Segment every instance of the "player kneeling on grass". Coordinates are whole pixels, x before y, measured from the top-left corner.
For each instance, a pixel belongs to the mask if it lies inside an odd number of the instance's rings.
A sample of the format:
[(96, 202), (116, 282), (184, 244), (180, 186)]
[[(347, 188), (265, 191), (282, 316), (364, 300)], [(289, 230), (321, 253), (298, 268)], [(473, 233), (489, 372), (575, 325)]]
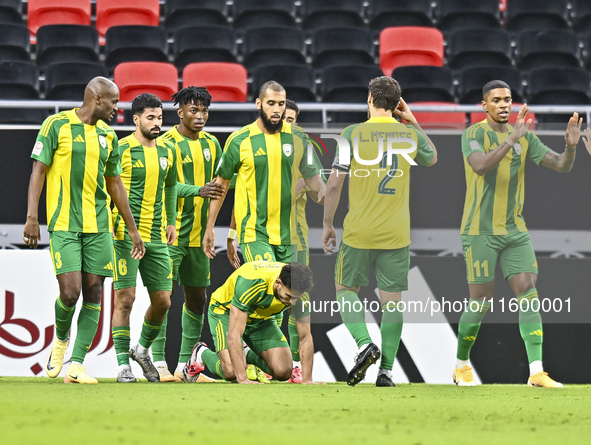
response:
[[(172, 282), (172, 267), (168, 247), (176, 240), (176, 198), (177, 172), (173, 153), (174, 147), (159, 136), (162, 123), (162, 103), (155, 95), (144, 93), (136, 97), (132, 104), (133, 117), (137, 131), (120, 141), (122, 172), (121, 176), (129, 199), (131, 210), (146, 248), (146, 253), (141, 260), (133, 259), (129, 254), (131, 242), (128, 235), (128, 230), (117, 209), (113, 212), (115, 235), (115, 256), (114, 279), (115, 297), (112, 324), (112, 336), (119, 366), (117, 381), (123, 383), (135, 382), (129, 363), (130, 356), (140, 365), (146, 378), (151, 382), (160, 382), (159, 375), (147, 351), (159, 333), (165, 316), (171, 304)], [(146, 312), (138, 344), (130, 350), (130, 313), (135, 297), (135, 290), (138, 268), (150, 295), (150, 305)]]
[[(300, 298), (313, 288), (313, 277), (310, 268), (298, 263), (287, 264), (276, 262), (256, 261), (245, 264), (235, 271), (222, 286), (212, 294), (208, 314), (209, 324), (217, 354), (207, 348), (204, 343), (196, 343), (192, 355), (183, 372), (185, 381), (190, 382), (196, 380), (204, 368), (226, 380), (235, 380), (239, 383), (258, 383), (252, 380), (266, 381), (261, 372), (256, 375), (253, 367), (247, 365), (254, 365), (279, 380), (287, 380), (291, 377), (293, 364), (290, 349), (285, 336), (277, 325), (275, 316), (290, 307), (298, 320), (297, 327), (300, 340), (300, 352), (303, 371), (303, 384), (312, 383), (312, 370), (314, 350), (309, 319), (309, 309)], [(243, 348), (242, 338), (246, 343), (248, 348)]]

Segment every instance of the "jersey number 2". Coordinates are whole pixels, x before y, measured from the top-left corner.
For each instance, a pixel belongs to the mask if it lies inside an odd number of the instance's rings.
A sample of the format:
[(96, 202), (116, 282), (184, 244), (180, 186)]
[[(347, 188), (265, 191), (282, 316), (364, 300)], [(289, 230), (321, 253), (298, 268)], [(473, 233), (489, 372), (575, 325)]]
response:
[[(388, 187), (389, 182), (394, 178), (397, 173), (398, 169), (398, 156), (394, 155), (392, 158), (392, 164), (389, 170), (384, 178), (380, 182), (378, 186), (378, 194), (387, 195), (395, 195), (397, 189)], [(380, 160), (379, 168), (388, 168), (387, 161), (387, 153), (385, 153), (381, 161)]]

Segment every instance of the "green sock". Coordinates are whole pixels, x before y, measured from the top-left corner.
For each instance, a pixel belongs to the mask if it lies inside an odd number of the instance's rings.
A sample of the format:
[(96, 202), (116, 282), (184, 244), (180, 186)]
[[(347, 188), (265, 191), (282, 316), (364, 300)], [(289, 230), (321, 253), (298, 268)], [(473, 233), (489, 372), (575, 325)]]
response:
[(140, 338), (138, 342), (143, 348), (149, 349), (154, 341), (158, 335), (161, 328), (162, 323), (149, 322), (145, 317), (142, 327)]
[(390, 301), (382, 304), (382, 320), (380, 326), (382, 341), (381, 354), (382, 352), (380, 369), (392, 370), (394, 361), (398, 350), (402, 332), (403, 324), (403, 313), (398, 310), (398, 302), (394, 301)]
[(539, 312), (540, 306), (537, 290), (533, 288), (517, 296), (517, 300), (519, 305), (519, 327), (521, 335), (525, 345), (529, 363), (537, 360), (542, 361), (542, 355), (543, 331), (541, 316)]
[(118, 326), (116, 327), (112, 327), (112, 337), (117, 358), (118, 365), (129, 365), (130, 336), (130, 326)]
[(179, 359), (179, 364), (188, 361), (191, 355), (194, 345), (199, 342), (204, 322), (204, 316), (196, 314), (190, 310), (183, 303), (182, 316), (182, 338)]
[(93, 341), (97, 331), (101, 308), (101, 304), (95, 304), (87, 302), (83, 302), (82, 308), (79, 314), (77, 325), (78, 329), (72, 353), (71, 360), (73, 362), (83, 363), (85, 357)]
[(371, 342), (371, 338), (369, 334), (365, 320), (365, 313), (364, 308), (356, 293), (348, 289), (338, 291), (336, 297), (340, 304), (340, 310), (343, 322), (355, 340), (358, 347)]
[(205, 365), (210, 372), (216, 375), (225, 380), (225, 377), (223, 373), (221, 365), (221, 361), (216, 353), (208, 349), (204, 349), (202, 355), (202, 359)]
[(268, 374), (273, 374), (271, 370), (265, 361), (253, 351), (249, 350), (247, 354), (246, 359), (247, 364), (253, 364), (255, 365)]
[(56, 337), (63, 341), (68, 338), (71, 325), (76, 306), (69, 307), (64, 304), (60, 296), (58, 296), (55, 303), (55, 325)]
[(276, 322), (280, 330), (283, 322), (283, 312), (280, 313), (275, 315)]
[(290, 348), (292, 356), (292, 360), (295, 362), (299, 362), (300, 360), (299, 341), (299, 337), (297, 331), (296, 320), (294, 316), (290, 314), (288, 321), (288, 326), (289, 340)]
[(166, 360), (165, 355), (165, 347), (166, 341), (167, 325), (168, 311), (167, 311), (162, 323), (160, 330), (157, 337), (153, 342), (151, 348), (154, 362)]
[(462, 360), (469, 360), (471, 349), (476, 339), (483, 318), (490, 307), (490, 301), (482, 301), (470, 298), (469, 302), (459, 321), (458, 334), (457, 359)]

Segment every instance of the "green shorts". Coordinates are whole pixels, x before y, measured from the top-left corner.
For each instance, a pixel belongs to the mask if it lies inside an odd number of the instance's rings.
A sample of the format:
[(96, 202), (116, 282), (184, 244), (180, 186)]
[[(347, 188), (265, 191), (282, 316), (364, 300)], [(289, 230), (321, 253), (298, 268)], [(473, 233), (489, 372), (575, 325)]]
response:
[[(274, 317), (267, 319), (249, 319), (243, 335), (243, 339), (246, 343), (254, 352), (258, 354), (266, 350), (279, 347), (289, 347), (287, 339), (278, 326)], [(227, 349), (226, 339), (228, 330), (229, 318), (229, 311), (225, 311), (223, 314), (214, 312), (213, 306), (209, 306), (208, 313), (208, 319), (210, 330), (214, 343), (217, 352)]]
[(369, 282), (369, 268), (374, 267), (378, 288), (388, 292), (406, 291), (408, 287), (408, 274), (410, 263), (409, 246), (398, 249), (356, 249), (341, 242), (335, 267), (335, 282), (346, 287), (367, 286)]
[(467, 282), (473, 284), (483, 284), (494, 280), (496, 265), (498, 260), (505, 279), (509, 280), (518, 273), (538, 273), (538, 266), (534, 250), (528, 232), (521, 232), (516, 234), (504, 235), (461, 235), (467, 272)]
[(56, 276), (64, 273), (76, 271), (81, 271), (101, 276), (109, 277), (113, 277), (113, 236), (110, 232), (89, 233), (60, 231), (50, 232), (50, 250)]
[(160, 291), (172, 291), (172, 266), (167, 244), (145, 243), (145, 254), (142, 259), (138, 260), (132, 258), (130, 253), (133, 243), (129, 240), (114, 240), (116, 267), (114, 277), (114, 288), (117, 290), (136, 286), (138, 268), (143, 282), (149, 293)]
[(202, 247), (191, 247), (169, 246), (169, 251), (173, 269), (173, 280), (177, 279), (178, 274), (179, 285), (194, 287), (206, 287), (210, 285), (210, 261), (205, 254)]
[(240, 248), (245, 262), (262, 261), (269, 261), (287, 263), (291, 262), (292, 245), (271, 245), (267, 242), (261, 241), (256, 241), (248, 243), (240, 244)]

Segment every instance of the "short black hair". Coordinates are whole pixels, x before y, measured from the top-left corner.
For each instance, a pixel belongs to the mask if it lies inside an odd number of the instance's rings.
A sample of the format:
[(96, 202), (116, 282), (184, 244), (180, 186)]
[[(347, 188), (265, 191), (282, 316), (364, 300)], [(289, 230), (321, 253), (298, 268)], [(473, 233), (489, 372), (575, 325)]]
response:
[(273, 80), (271, 80), (266, 82), (260, 87), (259, 94), (259, 98), (261, 101), (264, 99), (267, 89), (270, 89), (275, 92), (284, 92), (285, 90), (283, 86), (277, 82)]
[(192, 104), (197, 105), (199, 102), (204, 108), (209, 108), (211, 103), (212, 97), (206, 87), (200, 87), (190, 86), (182, 89), (176, 93), (172, 95), (171, 99), (174, 103), (174, 105), (178, 105), (183, 106), (187, 104)]
[(296, 103), (292, 100), (288, 99), (286, 99), (286, 109), (293, 110), (296, 112), (296, 116), (298, 116), (300, 112), (299, 108)]
[(487, 97), (488, 93), (494, 89), (501, 88), (509, 89), (511, 92), (511, 89), (508, 84), (503, 81), (499, 80), (494, 80), (485, 84), (482, 90), (483, 100), (486, 100), (486, 95)]
[(142, 93), (135, 98), (132, 103), (132, 112), (136, 115), (141, 116), (146, 108), (162, 108), (162, 101), (158, 97), (153, 94), (149, 93)]
[(395, 110), (399, 103), (401, 95), (401, 88), (398, 82), (393, 78), (386, 76), (381, 76), (371, 80), (368, 87), (373, 99), (373, 105), (375, 108), (393, 111)]
[(313, 281), (313, 274), (310, 268), (300, 263), (292, 263), (290, 264), (286, 264), (281, 270), (279, 277), (284, 286), (293, 291), (304, 293), (312, 290), (314, 284)]

